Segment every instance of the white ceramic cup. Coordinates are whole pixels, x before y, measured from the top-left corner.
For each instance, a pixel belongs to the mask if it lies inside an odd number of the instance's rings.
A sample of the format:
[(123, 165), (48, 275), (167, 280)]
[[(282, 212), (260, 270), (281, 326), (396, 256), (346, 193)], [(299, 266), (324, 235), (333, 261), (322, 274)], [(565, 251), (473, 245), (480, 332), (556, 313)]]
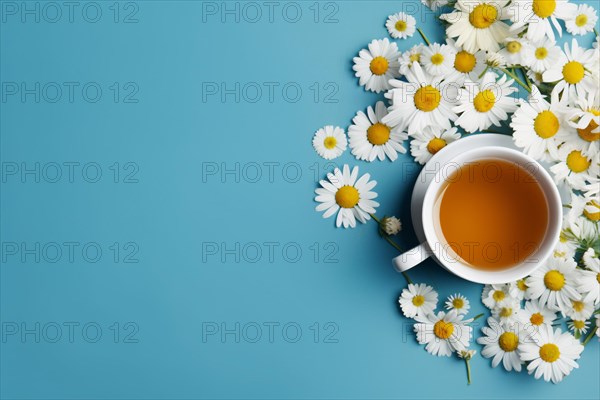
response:
[[(562, 219), (562, 205), (558, 189), (549, 174), (540, 164), (530, 157), (518, 151), (503, 147), (491, 146), (469, 150), (456, 157), (451, 161), (441, 166), (426, 191), (422, 209), (422, 222), (426, 240), (418, 246), (393, 259), (394, 268), (399, 272), (403, 272), (417, 265), (431, 256), (443, 267), (452, 273), (464, 279), (474, 282), (485, 284), (494, 284), (511, 282), (522, 278), (530, 274), (543, 263), (553, 252), (559, 238)], [(507, 161), (522, 167), (531, 174), (540, 186), (545, 196), (548, 207), (548, 225), (544, 238), (531, 255), (518, 265), (499, 270), (489, 270), (477, 269), (465, 263), (451, 248), (436, 228), (439, 224), (439, 211), (435, 211), (435, 203), (440, 191), (446, 184), (447, 179), (461, 167), (484, 159), (498, 159)]]

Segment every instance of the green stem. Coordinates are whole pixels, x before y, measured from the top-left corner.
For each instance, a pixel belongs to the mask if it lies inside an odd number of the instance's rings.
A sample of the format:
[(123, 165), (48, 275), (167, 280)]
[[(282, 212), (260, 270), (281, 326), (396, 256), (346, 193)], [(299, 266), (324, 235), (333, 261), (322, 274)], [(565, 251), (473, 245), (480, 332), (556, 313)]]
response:
[(467, 371), (467, 377), (468, 383), (470, 386), (471, 382), (471, 371), (470, 364), (469, 360), (465, 360)]
[(527, 91), (528, 91), (530, 94), (532, 90), (515, 75), (506, 69), (504, 68), (497, 68), (500, 70), (510, 77)]
[(489, 67), (490, 66), (486, 66), (485, 68), (478, 77), (478, 79), (481, 79), (485, 74), (488, 71)]
[[(384, 231), (382, 235), (382, 236), (390, 245), (400, 252), (404, 252), (403, 249), (394, 242), (389, 237)], [(409, 284), (413, 283), (409, 276), (405, 272), (401, 272), (401, 273)], [(381, 222), (374, 214), (370, 214), (374, 221), (379, 225)]]
[(481, 313), (477, 315), (471, 320), (474, 321), (482, 317), (483, 315), (484, 317), (484, 313)]
[(592, 338), (595, 334), (598, 329), (598, 327), (594, 327), (583, 342), (582, 345), (585, 346)]
[(424, 41), (425, 41), (427, 45), (428, 45), (432, 44), (430, 42), (424, 33), (420, 28), (417, 28), (417, 30), (422, 37)]
[(594, 28), (593, 31), (595, 35), (595, 36), (599, 36), (598, 31), (597, 32), (596, 28)]
[(520, 71), (521, 70), (527, 84), (530, 89), (532, 88), (532, 84), (528, 76), (527, 75), (526, 71), (524, 67), (520, 67)]

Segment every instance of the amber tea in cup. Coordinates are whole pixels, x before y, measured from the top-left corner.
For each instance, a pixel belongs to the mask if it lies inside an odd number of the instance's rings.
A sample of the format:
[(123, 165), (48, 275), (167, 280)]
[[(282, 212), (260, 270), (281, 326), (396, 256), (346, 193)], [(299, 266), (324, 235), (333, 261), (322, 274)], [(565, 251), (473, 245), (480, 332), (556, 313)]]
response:
[(447, 177), (436, 198), (433, 209), (436, 233), (462, 262), (474, 268), (491, 271), (510, 268), (523, 262), (535, 252), (544, 240), (549, 224), (549, 207), (543, 189), (533, 175), (522, 166), (507, 160), (490, 158), (479, 160), (463, 165)]

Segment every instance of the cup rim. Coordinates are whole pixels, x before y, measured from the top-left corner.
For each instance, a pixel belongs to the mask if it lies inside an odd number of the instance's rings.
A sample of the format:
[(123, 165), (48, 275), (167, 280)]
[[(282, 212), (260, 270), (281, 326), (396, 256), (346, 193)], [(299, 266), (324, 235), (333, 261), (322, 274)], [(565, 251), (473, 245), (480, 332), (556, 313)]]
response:
[[(450, 272), (466, 280), (483, 284), (497, 284), (511, 282), (522, 278), (530, 274), (544, 263), (551, 255), (558, 241), (562, 222), (562, 203), (558, 189), (548, 172), (541, 164), (529, 156), (517, 150), (496, 146), (485, 146), (466, 151), (448, 162), (441, 165), (425, 193), (422, 210), (422, 223), (427, 245), (436, 261)], [(497, 158), (522, 164), (531, 163), (536, 165), (536, 172), (532, 174), (541, 187), (548, 203), (549, 219), (548, 227), (543, 241), (538, 248), (530, 257), (536, 257), (535, 261), (517, 264), (506, 269), (489, 271), (474, 268), (460, 261), (451, 264), (442, 256), (440, 246), (434, 246), (430, 244), (442, 242), (436, 233), (433, 222), (433, 201), (444, 180), (439, 179), (444, 167), (454, 162), (459, 167), (463, 167), (466, 163), (487, 158)]]

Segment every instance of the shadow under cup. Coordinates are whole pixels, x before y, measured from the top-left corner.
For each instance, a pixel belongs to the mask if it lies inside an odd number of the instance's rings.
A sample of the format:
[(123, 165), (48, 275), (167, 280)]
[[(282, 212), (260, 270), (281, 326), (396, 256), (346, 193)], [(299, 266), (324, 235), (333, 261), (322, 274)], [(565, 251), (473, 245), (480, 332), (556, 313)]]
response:
[(428, 244), (435, 257), (450, 271), (466, 279), (483, 283), (499, 283), (519, 279), (529, 274), (551, 255), (558, 240), (562, 218), (562, 206), (556, 186), (544, 168), (534, 160), (516, 150), (494, 147), (471, 150), (464, 153), (451, 162), (441, 167), (425, 196), (423, 211), (424, 229)]

